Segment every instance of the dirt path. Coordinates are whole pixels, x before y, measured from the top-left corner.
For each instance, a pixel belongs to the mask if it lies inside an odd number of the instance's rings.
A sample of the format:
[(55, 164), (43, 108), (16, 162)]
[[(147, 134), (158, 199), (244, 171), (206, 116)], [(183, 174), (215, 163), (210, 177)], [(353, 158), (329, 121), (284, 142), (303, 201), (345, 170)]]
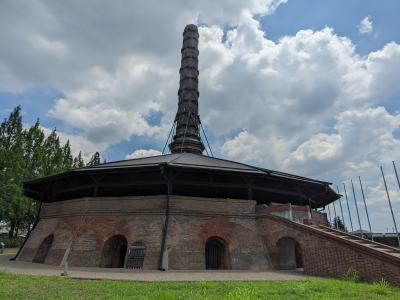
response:
[[(264, 271), (260, 272), (248, 271), (199, 271), (195, 270), (191, 271), (175, 271), (177, 270), (163, 272), (159, 271), (118, 269), (92, 268), (85, 268), (71, 267), (68, 271), (68, 275), (73, 278), (96, 279), (128, 280), (139, 281), (216, 281), (269, 280), (303, 280), (311, 278), (298, 271)], [(12, 273), (39, 275), (53, 275), (58, 276), (63, 272), (63, 268), (49, 265), (8, 260), (14, 255), (4, 254), (0, 256), (0, 271), (4, 271)]]

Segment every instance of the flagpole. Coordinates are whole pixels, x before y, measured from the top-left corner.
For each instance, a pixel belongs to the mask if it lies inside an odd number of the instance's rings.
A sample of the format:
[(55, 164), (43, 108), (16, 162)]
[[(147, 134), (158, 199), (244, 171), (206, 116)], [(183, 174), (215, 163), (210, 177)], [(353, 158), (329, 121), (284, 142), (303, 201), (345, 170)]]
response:
[(343, 183), (345, 195), (347, 205), (349, 216), (352, 233), (354, 231), (352, 221), (350, 210), (348, 199), (346, 188), (345, 183)]
[(396, 222), (393, 211), (389, 194), (385, 178), (382, 166), (380, 166), (381, 171), (383, 180), (384, 182), (386, 192), (388, 201), (389, 202), (390, 210), (392, 215), (393, 221), (395, 228), (397, 236), (398, 241), (398, 245), (400, 248), (400, 239), (398, 231)]
[(357, 216), (360, 230), (361, 236), (362, 238), (363, 236), (363, 234), (361, 226), (360, 218), (358, 208), (357, 201), (355, 193), (354, 186), (351, 178), (351, 182), (352, 188), (353, 196), (355, 204)]
[(371, 225), (369, 216), (367, 207), (366, 202), (365, 196), (364, 194), (363, 187), (360, 176), (358, 176), (361, 190), (364, 203), (366, 213), (368, 222), (369, 228), (371, 234), (371, 238), (373, 241), (373, 234)]
[[(339, 200), (339, 203), (341, 212), (343, 225), (345, 226), (344, 216), (341, 202), (341, 197), (337, 200)], [(338, 185), (337, 187), (337, 191), (339, 195), (340, 194)]]

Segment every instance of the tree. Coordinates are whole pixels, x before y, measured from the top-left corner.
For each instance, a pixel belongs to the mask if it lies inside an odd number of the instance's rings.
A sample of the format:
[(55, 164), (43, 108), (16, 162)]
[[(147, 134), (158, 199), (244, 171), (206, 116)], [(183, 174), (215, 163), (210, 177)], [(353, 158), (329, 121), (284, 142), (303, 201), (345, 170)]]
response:
[(99, 165), (101, 160), (100, 157), (100, 156), (99, 152), (95, 152), (88, 163), (87, 162), (87, 166), (92, 166)]
[(58, 173), (64, 170), (63, 162), (64, 162), (63, 154), (63, 150), (60, 144), (60, 141), (55, 128), (51, 133), (45, 140), (43, 146), (43, 153), (44, 157), (43, 166), (44, 170), (43, 171), (44, 175), (49, 175), (54, 173)]
[(70, 143), (68, 139), (66, 143), (62, 148), (62, 156), (63, 160), (62, 165), (62, 169), (64, 170), (72, 168), (73, 166), (74, 159), (71, 153)]
[(24, 176), (24, 163), (23, 130), (21, 112), (21, 108), (18, 106), (13, 110), (8, 119), (5, 119), (0, 126), (0, 201), (1, 217), (9, 223), (10, 230), (9, 237), (13, 237), (15, 231), (18, 231), (18, 227), (21, 223), (21, 220), (26, 210), (26, 201), (23, 201), (22, 192), (20, 183)]
[(77, 157), (74, 158), (73, 163), (73, 168), (80, 168), (85, 166), (84, 160), (83, 160), (81, 151), (80, 151)]
[(342, 220), (339, 216), (338, 216), (334, 218), (332, 223), (332, 227), (339, 230), (346, 232), (347, 232), (347, 230), (345, 226), (343, 221)]
[[(9, 225), (9, 238), (17, 235), (19, 230), (23, 228), (29, 231), (36, 219), (40, 207), (39, 203), (28, 198), (23, 195), (22, 185), (22, 181), (61, 172), (68, 168), (77, 167), (83, 167), (84, 164), (81, 153), (74, 158), (71, 152), (71, 148), (69, 140), (63, 146), (55, 128), (46, 138), (44, 131), (40, 126), (39, 120), (29, 128), (23, 129), (22, 122), (21, 109), (18, 105), (11, 113), (0, 125), (0, 222), (3, 221)], [(96, 158), (92, 161), (95, 163), (100, 161), (100, 156), (97, 152)]]

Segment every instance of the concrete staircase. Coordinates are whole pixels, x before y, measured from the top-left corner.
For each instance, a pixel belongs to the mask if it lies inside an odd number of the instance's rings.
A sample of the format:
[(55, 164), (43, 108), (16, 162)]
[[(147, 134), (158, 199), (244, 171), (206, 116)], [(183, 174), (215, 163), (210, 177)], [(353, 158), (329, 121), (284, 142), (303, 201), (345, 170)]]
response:
[(275, 265), (279, 266), (280, 257), (288, 253), (293, 253), (289, 259), (293, 260), (296, 250), (292, 250), (279, 244), (281, 240), (285, 239), (294, 240), (300, 244), (303, 261), (304, 274), (326, 277), (340, 277), (345, 275), (351, 270), (355, 270), (363, 281), (375, 282), (384, 279), (393, 284), (400, 285), (400, 249), (392, 247), (359, 237), (351, 235), (347, 233), (324, 226), (299, 223), (277, 216), (268, 213), (264, 214), (258, 214), (258, 221), (261, 227), (268, 229), (265, 233), (264, 237), (266, 241), (269, 252)]
[(356, 236), (334, 229), (325, 226), (319, 225), (304, 225), (310, 227), (320, 233), (335, 239), (336, 240), (357, 248), (366, 252), (372, 255), (381, 257), (385, 257), (396, 262), (400, 264), (400, 249), (366, 239)]
[(359, 252), (375, 257), (382, 261), (386, 261), (392, 264), (400, 267), (400, 249), (389, 246), (366, 239), (362, 238), (337, 230), (321, 225), (308, 225), (289, 220), (285, 218), (272, 215), (268, 215), (267, 218), (272, 219), (280, 223), (284, 223), (288, 226), (300, 230), (308, 232), (326, 239), (332, 240)]

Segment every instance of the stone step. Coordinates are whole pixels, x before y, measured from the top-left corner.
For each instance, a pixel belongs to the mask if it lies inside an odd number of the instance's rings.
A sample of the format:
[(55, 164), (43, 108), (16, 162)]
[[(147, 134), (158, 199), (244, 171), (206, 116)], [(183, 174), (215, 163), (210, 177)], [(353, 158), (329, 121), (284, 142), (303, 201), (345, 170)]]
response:
[(318, 225), (309, 225), (309, 226), (319, 230), (327, 234), (329, 234), (343, 239), (352, 242), (370, 249), (372, 251), (377, 251), (385, 253), (400, 258), (400, 250), (390, 248), (389, 246), (376, 244), (372, 241), (364, 239), (360, 237), (351, 235), (347, 233), (341, 232), (328, 228)]

